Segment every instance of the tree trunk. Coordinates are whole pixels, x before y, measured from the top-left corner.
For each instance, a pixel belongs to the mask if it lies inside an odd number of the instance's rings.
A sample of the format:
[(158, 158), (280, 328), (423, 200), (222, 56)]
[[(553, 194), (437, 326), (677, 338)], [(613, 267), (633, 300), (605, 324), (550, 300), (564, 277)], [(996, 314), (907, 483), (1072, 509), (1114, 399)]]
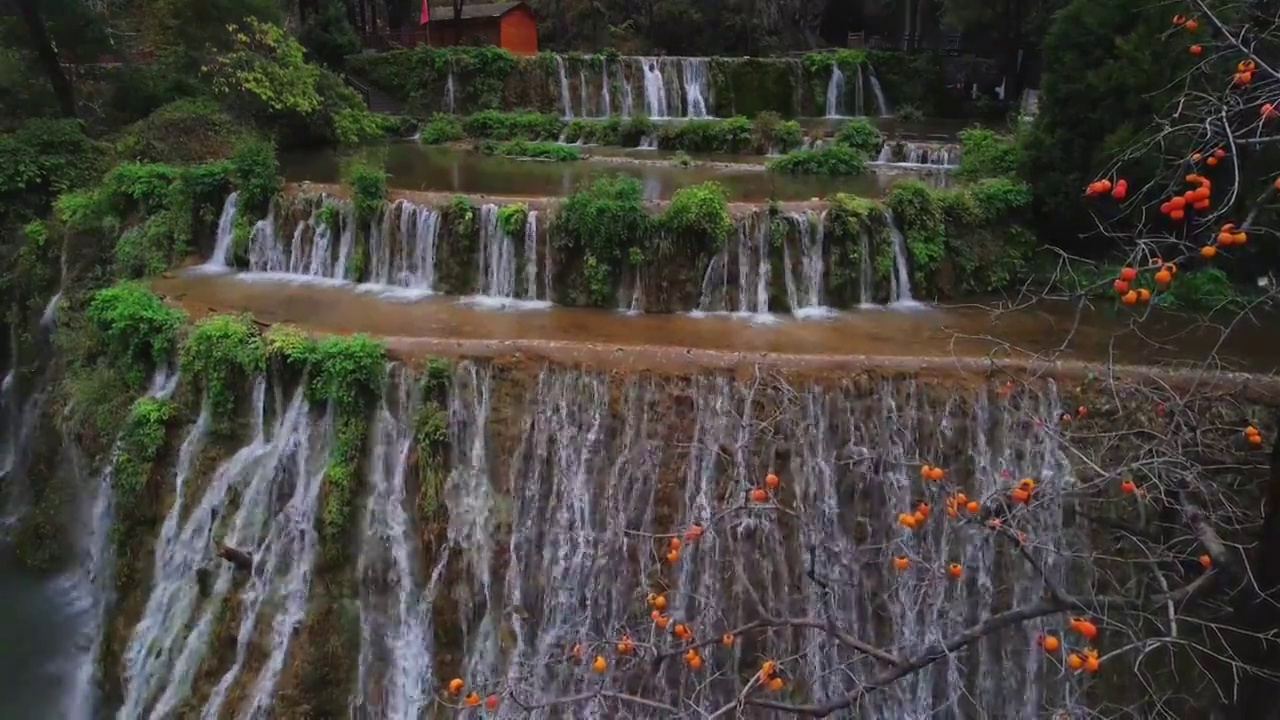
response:
[(232, 563), (238, 570), (242, 570), (248, 572), (252, 572), (253, 566), (253, 559), (251, 554), (223, 543), (219, 545), (218, 556)]
[(62, 113), (66, 117), (76, 117), (75, 102), (73, 86), (62, 68), (57, 51), (54, 47), (48, 33), (44, 20), (37, 7), (37, 0), (15, 0), (29, 32), (31, 42), (47, 75)]

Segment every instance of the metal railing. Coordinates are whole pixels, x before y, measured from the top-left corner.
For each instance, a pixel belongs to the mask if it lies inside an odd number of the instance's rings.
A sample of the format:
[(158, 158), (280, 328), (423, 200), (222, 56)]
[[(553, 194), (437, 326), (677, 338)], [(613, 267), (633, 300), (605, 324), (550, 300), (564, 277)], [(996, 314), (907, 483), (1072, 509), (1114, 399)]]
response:
[(371, 109), (371, 98), (369, 88), (362, 83), (352, 77), (348, 74), (344, 74), (343, 78), (347, 85), (353, 88), (361, 97), (367, 109)]

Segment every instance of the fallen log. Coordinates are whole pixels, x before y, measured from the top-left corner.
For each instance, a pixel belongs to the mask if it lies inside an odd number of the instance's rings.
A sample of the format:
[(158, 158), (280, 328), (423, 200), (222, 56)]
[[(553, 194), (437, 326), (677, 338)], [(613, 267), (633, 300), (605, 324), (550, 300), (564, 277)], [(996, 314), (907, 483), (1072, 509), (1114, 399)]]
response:
[(218, 547), (218, 556), (236, 566), (237, 569), (252, 573), (253, 565), (253, 559), (251, 554), (223, 543)]

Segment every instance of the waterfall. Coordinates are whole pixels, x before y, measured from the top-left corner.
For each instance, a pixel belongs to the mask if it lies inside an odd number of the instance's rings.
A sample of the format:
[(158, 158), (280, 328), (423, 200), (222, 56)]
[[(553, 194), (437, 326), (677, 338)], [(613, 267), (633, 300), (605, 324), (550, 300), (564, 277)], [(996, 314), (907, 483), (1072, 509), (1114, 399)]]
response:
[(601, 57), (601, 117), (607, 118), (611, 116), (612, 112), (610, 93), (609, 87), (610, 83), (608, 68), (608, 59)]
[(496, 299), (509, 299), (514, 297), (515, 289), (515, 259), (514, 242), (501, 227), (498, 205), (486, 204), (480, 208), (479, 226), (480, 230), (478, 272), (476, 286), (478, 295), (485, 298)]
[(891, 210), (886, 207), (884, 212), (891, 240), (894, 260), (894, 269), (890, 277), (891, 284), (890, 301), (892, 305), (903, 307), (915, 306), (919, 304), (912, 297), (908, 260), (905, 240), (900, 230), (896, 224), (896, 220)]
[(456, 114), (455, 80), (454, 63), (454, 57), (451, 53), (448, 60), (448, 72), (445, 90), (445, 106), (449, 114)]
[(874, 278), (873, 263), (871, 255), (872, 251), (869, 232), (864, 229), (859, 238), (859, 305), (864, 308), (874, 307), (873, 288)]
[(251, 271), (268, 272), (282, 272), (289, 268), (285, 250), (276, 231), (275, 223), (276, 203), (274, 198), (270, 204), (267, 217), (256, 222), (251, 231), (249, 249), (249, 267)]
[(624, 118), (630, 118), (633, 113), (633, 94), (629, 80), (625, 74), (624, 69), (625, 63), (619, 62), (617, 65), (617, 76), (619, 84), (622, 90), (622, 103), (621, 116)]
[(859, 65), (855, 77), (855, 114), (859, 116), (865, 116), (864, 83), (863, 75), (865, 71), (862, 65)]
[[(63, 717), (79, 720), (95, 717), (101, 644), (114, 598), (114, 551), (110, 532), (114, 514), (115, 492), (113, 485), (114, 472), (119, 445), (111, 451), (110, 460), (90, 490), (90, 501), (81, 505), (79, 520), (84, 533), (79, 549), (84, 563), (63, 578), (66, 602), (80, 610), (87, 619), (80, 630), (79, 655), (72, 670), (71, 687), (64, 697)], [(176, 473), (178, 483), (184, 483), (191, 471), (195, 455), (203, 440), (209, 419), (207, 411), (202, 413), (182, 443)], [(163, 367), (153, 375), (146, 397), (168, 399), (177, 388), (178, 374)], [(66, 442), (65, 447), (75, 454), (75, 442)], [(73, 470), (78, 469), (80, 463), (73, 461)]]
[[(242, 594), (233, 666), (224, 673), (200, 714), (205, 718), (216, 717), (251, 652), (256, 678), (244, 678), (250, 684), (237, 716), (253, 717), (264, 710), (280, 674), (288, 647), (305, 606), (316, 545), (314, 521), (332, 428), (332, 411), (313, 423), (301, 384), (287, 403), (276, 398), (283, 410), (267, 431), (265, 381), (260, 377), (254, 387), (247, 443), (213, 472), (213, 476), (189, 497), (194, 506), (186, 513), (176, 500), (165, 518), (161, 541), (157, 544), (151, 585), (145, 608), (124, 653), (124, 700), (118, 716), (122, 720), (141, 717), (166, 718), (189, 699), (196, 671), (209, 651), (214, 630), (225, 603), (234, 602), (230, 595), (237, 570), (214, 555), (216, 543), (253, 550), (254, 570)], [(264, 645), (252, 642), (257, 623), (270, 619), (271, 639)], [(229, 495), (239, 501), (228, 506)]]
[(538, 215), (537, 210), (530, 210), (527, 215), (522, 248), (524, 263), (524, 300), (538, 300), (537, 283), (537, 272), (538, 268), (537, 259)]
[(579, 71), (580, 78), (579, 93), (581, 116), (585, 118), (592, 117), (590, 110), (589, 99), (589, 89), (585, 70), (585, 66), (580, 66)]
[(806, 212), (790, 214), (790, 219), (797, 229), (798, 240), (796, 244), (799, 252), (799, 277), (794, 277), (793, 262), (790, 256), (790, 243), (783, 242), (785, 271), (784, 275), (788, 294), (788, 302), (793, 314), (803, 318), (830, 314), (831, 310), (823, 305), (823, 295), (825, 266), (825, 213)]
[(826, 93), (826, 116), (831, 118), (843, 116), (843, 97), (845, 86), (845, 77), (837, 63), (831, 62), (831, 73)]
[(368, 483), (370, 492), (363, 516), (358, 559), (360, 634), (356, 699), (365, 715), (392, 718), (416, 718), (430, 699), (433, 668), (432, 643), (428, 614), (430, 597), (424, 597), (423, 584), (414, 572), (420, 561), (415, 530), (409, 510), (415, 506), (406, 486), (410, 452), (413, 447), (419, 401), (412, 381), (402, 367), (394, 366), (389, 376), (382, 401), (376, 413), (369, 443)]
[(226, 199), (218, 221), (215, 238), (215, 247), (209, 259), (204, 265), (209, 268), (226, 268), (228, 264), (228, 257), (231, 250), (233, 231), (238, 199), (238, 192), (231, 192)]
[(432, 208), (408, 204), (404, 208), (401, 221), (399, 243), (399, 268), (397, 284), (402, 287), (434, 291), (435, 277), (435, 258), (439, 232), (440, 213)]
[(644, 74), (644, 90), (646, 115), (652, 119), (664, 119), (669, 117), (665, 83), (659, 65), (660, 61), (656, 58), (639, 58)]
[(888, 117), (892, 115), (892, 110), (883, 92), (873, 67), (868, 65), (867, 70), (873, 93), (876, 99), (878, 111), (881, 117)]
[(687, 57), (680, 60), (684, 93), (686, 104), (686, 117), (693, 118), (709, 118), (706, 97), (709, 91), (709, 73), (707, 58)]
[[(645, 699), (710, 713), (744, 693), (748, 674), (732, 672), (765, 656), (782, 658), (787, 675), (817, 703), (852, 692), (877, 662), (848, 655), (819, 628), (780, 632), (730, 648), (706, 647), (706, 677), (721, 671), (717, 682), (691, 688), (696, 676), (678, 658), (681, 646), (647, 620), (643, 597), (663, 592), (668, 616), (710, 637), (760, 617), (758, 607), (783, 608), (799, 617), (834, 617), (864, 640), (909, 657), (994, 613), (1039, 599), (1035, 571), (977, 523), (947, 522), (940, 495), (929, 532), (905, 533), (893, 521), (924, 490), (917, 475), (921, 457), (960, 461), (959, 452), (975, 465), (962, 489), (985, 502), (999, 492), (1006, 472), (1035, 476), (1045, 495), (1024, 530), (1043, 542), (1029, 550), (1056, 578), (1067, 560), (1050, 549), (1078, 541), (1064, 529), (1061, 489), (1073, 482), (1063, 451), (1050, 429), (1027, 430), (1030, 419), (1060, 412), (1051, 389), (1040, 398), (989, 400), (985, 388), (963, 397), (913, 381), (874, 381), (866, 389), (843, 383), (767, 388), (711, 373), (675, 381), (689, 408), (676, 419), (659, 401), (674, 389), (658, 379), (550, 367), (506, 390), (527, 399), (500, 418), (489, 402), (503, 392), (483, 365), (461, 365), (450, 398), (450, 440), (461, 456), (447, 483), (450, 505), (449, 546), (465, 567), (446, 614), (434, 618), (457, 629), (459, 653), (444, 670), (484, 694), (494, 687), (519, 687), (523, 703), (557, 703), (532, 713), (503, 701), (498, 718), (623, 717), (628, 711), (611, 693), (634, 693), (634, 674), (645, 668)], [(1034, 646), (1034, 634), (1058, 618), (1009, 629), (874, 693), (843, 716), (853, 718), (959, 716), (968, 702), (992, 717), (1033, 717), (1037, 707), (1063, 705), (1070, 685)], [(632, 662), (612, 649), (623, 633), (677, 655), (654, 673), (650, 656)], [(771, 469), (782, 477), (781, 510), (745, 505), (741, 497)], [(685, 540), (676, 563), (667, 562), (665, 537), (680, 537), (695, 521), (706, 527), (700, 538)], [(832, 580), (826, 590), (805, 579), (805, 547), (816, 547), (819, 574)], [(962, 562), (967, 581), (951, 583), (940, 570), (949, 562)], [(386, 589), (392, 609), (402, 593), (433, 599), (414, 585)], [(600, 676), (583, 668), (599, 652), (610, 667)], [(889, 569), (894, 555), (909, 556), (914, 567), (898, 574)], [(567, 658), (578, 643), (588, 648), (581, 664)], [(420, 652), (434, 658), (444, 651), (427, 640)], [(423, 668), (430, 688), (445, 681)], [(787, 513), (802, 510), (802, 519), (791, 524)]]
[[(712, 312), (728, 312), (748, 316), (756, 322), (768, 322), (774, 319), (769, 313), (771, 266), (769, 257), (770, 237), (769, 218), (754, 214), (735, 224), (735, 243), (726, 243), (713, 259), (704, 274), (700, 300), (694, 315)], [(737, 267), (736, 297), (728, 285), (730, 267)]]
[(566, 73), (564, 58), (557, 53), (554, 57), (557, 67), (559, 87), (562, 109), (562, 117), (565, 119), (572, 119), (574, 115), (571, 105), (569, 89)]

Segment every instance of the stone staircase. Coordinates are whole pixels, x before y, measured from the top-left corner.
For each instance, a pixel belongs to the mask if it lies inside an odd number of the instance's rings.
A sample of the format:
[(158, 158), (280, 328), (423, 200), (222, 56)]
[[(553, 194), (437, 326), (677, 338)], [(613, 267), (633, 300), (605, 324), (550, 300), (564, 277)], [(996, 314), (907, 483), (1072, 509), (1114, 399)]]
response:
[(345, 82), (360, 95), (371, 112), (389, 115), (402, 115), (404, 111), (403, 104), (391, 96), (375, 88), (361, 78), (346, 74), (344, 78)]

